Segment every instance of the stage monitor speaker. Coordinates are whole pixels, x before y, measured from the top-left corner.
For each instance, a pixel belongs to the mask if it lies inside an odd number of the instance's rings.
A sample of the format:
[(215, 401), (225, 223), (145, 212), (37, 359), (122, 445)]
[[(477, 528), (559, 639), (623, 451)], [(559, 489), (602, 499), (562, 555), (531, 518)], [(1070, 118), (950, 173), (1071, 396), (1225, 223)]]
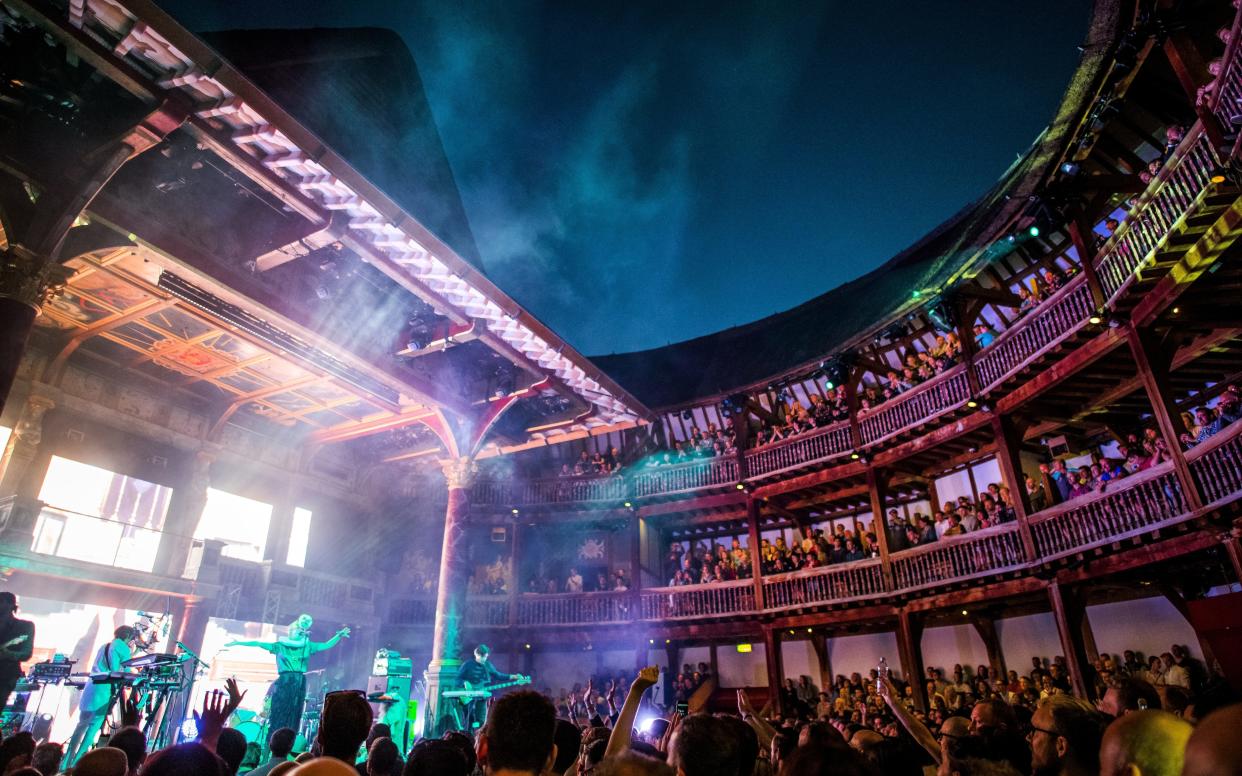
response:
[(393, 739), (404, 752), (403, 742), (408, 742), (407, 726), (414, 720), (406, 717), (411, 706), (411, 697), (412, 677), (406, 676), (371, 675), (368, 680), (367, 691), (368, 696), (382, 694), (393, 698), (397, 701), (393, 703), (371, 702), (375, 721), (390, 725)]

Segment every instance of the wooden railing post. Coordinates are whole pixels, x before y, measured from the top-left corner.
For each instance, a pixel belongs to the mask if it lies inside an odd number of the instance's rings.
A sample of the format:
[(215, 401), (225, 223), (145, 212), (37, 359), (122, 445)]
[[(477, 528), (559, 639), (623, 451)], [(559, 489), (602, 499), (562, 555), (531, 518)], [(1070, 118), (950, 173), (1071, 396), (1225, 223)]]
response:
[(995, 623), (990, 617), (982, 616), (971, 617), (971, 623), (985, 646), (994, 680), (999, 680), (1004, 682), (1007, 672), (1005, 661)]
[(829, 656), (827, 635), (820, 632), (813, 632), (811, 639), (812, 644), (819, 665), (820, 681), (820, 690), (832, 694), (829, 689), (832, 685), (833, 675), (831, 661)]
[(748, 494), (746, 500), (749, 552), (751, 556), (755, 611), (762, 611), (765, 607), (762, 568), (761, 569), (762, 558), (760, 547), (759, 512), (758, 502), (753, 495)]
[(1081, 598), (1075, 591), (1065, 588), (1062, 583), (1054, 579), (1048, 584), (1048, 594), (1069, 673), (1074, 695), (1094, 700), (1094, 687), (1088, 673), (1090, 664), (1084, 638), (1084, 629), (1089, 626), (1086, 621), (1086, 612)]
[(518, 624), (518, 616), (519, 602), (522, 591), (519, 555), (520, 551), (521, 521), (520, 517), (513, 521), (513, 533), (511, 549), (511, 576), (509, 594), (508, 625), (512, 628)]
[(770, 698), (773, 708), (779, 714), (783, 713), (780, 702), (780, 692), (783, 682), (783, 657), (781, 653), (781, 642), (779, 629), (771, 625), (764, 625), (763, 631), (765, 646), (765, 659), (769, 686)]
[(1187, 431), (1183, 423), (1168, 380), (1171, 357), (1156, 343), (1151, 340), (1149, 332), (1142, 332), (1131, 323), (1126, 328), (1127, 341), (1139, 375), (1142, 381), (1162, 438), (1169, 452), (1175, 473), (1189, 507), (1192, 511), (1201, 508), (1204, 502), (1190, 470), (1181, 445), (1180, 436)]
[(921, 711), (926, 712), (930, 706), (926, 688), (926, 680), (921, 651), (921, 642), (923, 630), (923, 624), (919, 616), (903, 607), (897, 610), (897, 638), (900, 662), (905, 680), (911, 684), (916, 707)]
[(860, 424), (858, 416), (859, 408), (858, 386), (862, 379), (863, 369), (855, 367), (852, 371), (849, 379), (844, 387), (846, 393), (846, 397), (851, 445), (854, 450), (861, 450), (863, 445)]
[(1104, 290), (1095, 266), (1094, 232), (1085, 214), (1077, 210), (1068, 220), (1067, 229), (1072, 243), (1078, 254), (1080, 263), (1091, 297), (1093, 310), (1098, 311), (1103, 309), (1107, 301), (1107, 295)]
[(630, 599), (631, 615), (630, 619), (636, 621), (641, 619), (641, 608), (642, 566), (641, 562), (642, 536), (642, 518), (637, 510), (631, 510), (630, 516), (631, 560), (631, 594)]
[(975, 360), (978, 353), (978, 347), (973, 333), (974, 323), (978, 308), (965, 297), (957, 297), (950, 300), (949, 305), (955, 319), (954, 323), (961, 345), (961, 352), (966, 371), (968, 386), (971, 397), (976, 397), (980, 395), (982, 387), (975, 365)]
[(886, 519), (885, 506), (886, 492), (889, 474), (868, 464), (866, 475), (874, 526), (878, 544), (881, 563), (881, 573), (886, 592), (894, 590), (894, 583), (887, 535), (888, 527)]
[(1036, 550), (1028, 519), (1030, 512), (1030, 503), (1020, 462), (1020, 452), (1021, 432), (1017, 427), (1013, 419), (996, 412), (992, 418), (992, 428), (995, 440), (997, 460), (1001, 475), (1009, 489), (1012, 504), (1019, 526), (1019, 531), (1025, 559), (1029, 562), (1037, 561)]

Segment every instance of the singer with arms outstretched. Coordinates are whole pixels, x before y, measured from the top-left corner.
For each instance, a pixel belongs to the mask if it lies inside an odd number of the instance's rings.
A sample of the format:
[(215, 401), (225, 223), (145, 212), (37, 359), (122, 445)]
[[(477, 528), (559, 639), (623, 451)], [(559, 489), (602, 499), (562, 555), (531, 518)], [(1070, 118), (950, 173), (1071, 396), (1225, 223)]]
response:
[(343, 628), (326, 642), (314, 642), (308, 638), (313, 621), (310, 615), (302, 614), (291, 624), (289, 634), (274, 641), (238, 640), (227, 643), (224, 647), (241, 646), (259, 647), (275, 655), (279, 674), (272, 691), (269, 729), (274, 730), (287, 727), (295, 731), (300, 729), (305, 699), (305, 677), (309, 656), (331, 648), (350, 635), (349, 627)]

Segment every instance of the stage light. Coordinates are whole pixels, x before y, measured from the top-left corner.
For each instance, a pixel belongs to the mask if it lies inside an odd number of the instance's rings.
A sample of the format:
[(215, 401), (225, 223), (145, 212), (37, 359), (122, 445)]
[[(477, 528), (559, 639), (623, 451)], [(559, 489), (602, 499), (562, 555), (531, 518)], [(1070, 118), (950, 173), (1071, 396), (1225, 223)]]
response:
[(1172, 308), (1171, 312), (1174, 316), (1180, 314), (1180, 306), (1176, 306)]
[(807, 633), (812, 633), (813, 631), (813, 629), (811, 628), (807, 628)]
[(1039, 237), (1040, 233), (1040, 228), (1036, 225), (1031, 225), (1028, 230), (1028, 234), (1032, 237)]
[(625, 503), (624, 501), (624, 507), (628, 509), (628, 508), (632, 508), (632, 504), (630, 501), (626, 501)]
[(1216, 167), (1211, 173), (1209, 177), (1210, 184), (1221, 184), (1227, 181), (1227, 175), (1224, 167)]
[(671, 643), (671, 640), (670, 639), (666, 639), (665, 642), (666, 646), (667, 645)]
[(826, 380), (825, 385), (826, 389), (828, 390), (832, 390), (835, 386), (832, 380)]
[(796, 632), (792, 629), (790, 629), (789, 632), (790, 635), (794, 635), (795, 633)]
[(185, 719), (182, 723), (180, 727), (181, 738), (183, 742), (189, 742), (197, 740), (199, 733), (197, 722), (193, 719)]
[(858, 460), (862, 457), (861, 456), (857, 451), (852, 451), (850, 455), (851, 460)]
[(920, 298), (922, 294), (921, 291), (916, 289), (912, 293), (912, 299), (916, 299)]
[(531, 644), (527, 643), (524, 646), (526, 650), (530, 650), (531, 648)]
[(1011, 243), (1015, 243), (1016, 241), (1016, 236), (1012, 234), (1009, 234), (1006, 238), (1007, 242)]
[(1104, 319), (1098, 313), (1093, 313), (1088, 320), (1091, 325), (1100, 325)]
[(519, 514), (519, 509), (514, 507), (511, 511), (514, 516), (515, 514), (515, 516)]
[(654, 639), (649, 639), (649, 643), (650, 645), (654, 645), (655, 641)]
[(736, 489), (740, 491), (744, 491), (746, 487), (744, 484), (739, 482), (735, 486)]
[(649, 717), (639, 720), (636, 724), (636, 729), (641, 733), (645, 734), (649, 732), (652, 725), (656, 718), (654, 717)]
[(964, 609), (962, 611), (962, 615), (965, 616), (969, 615), (968, 614), (968, 611)]
[(1061, 167), (1061, 171), (1068, 175), (1072, 176), (1077, 174), (1080, 168), (1078, 164), (1073, 162), (1065, 162)]
[(978, 407), (978, 403), (974, 398), (967, 400), (966, 407), (973, 409)]

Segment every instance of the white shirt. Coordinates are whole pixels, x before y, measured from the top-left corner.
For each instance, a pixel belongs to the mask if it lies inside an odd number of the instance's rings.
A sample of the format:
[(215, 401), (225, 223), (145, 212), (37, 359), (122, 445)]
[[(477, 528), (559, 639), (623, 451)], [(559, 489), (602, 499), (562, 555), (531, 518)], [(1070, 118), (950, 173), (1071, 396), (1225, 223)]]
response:
[[(97, 650), (91, 669), (91, 673), (115, 672), (124, 670), (123, 663), (133, 657), (129, 644), (118, 639), (114, 639), (107, 644), (103, 645)], [(79, 706), (82, 713), (101, 713), (105, 711), (111, 695), (111, 686), (107, 684), (99, 684), (88, 682), (82, 693)]]

